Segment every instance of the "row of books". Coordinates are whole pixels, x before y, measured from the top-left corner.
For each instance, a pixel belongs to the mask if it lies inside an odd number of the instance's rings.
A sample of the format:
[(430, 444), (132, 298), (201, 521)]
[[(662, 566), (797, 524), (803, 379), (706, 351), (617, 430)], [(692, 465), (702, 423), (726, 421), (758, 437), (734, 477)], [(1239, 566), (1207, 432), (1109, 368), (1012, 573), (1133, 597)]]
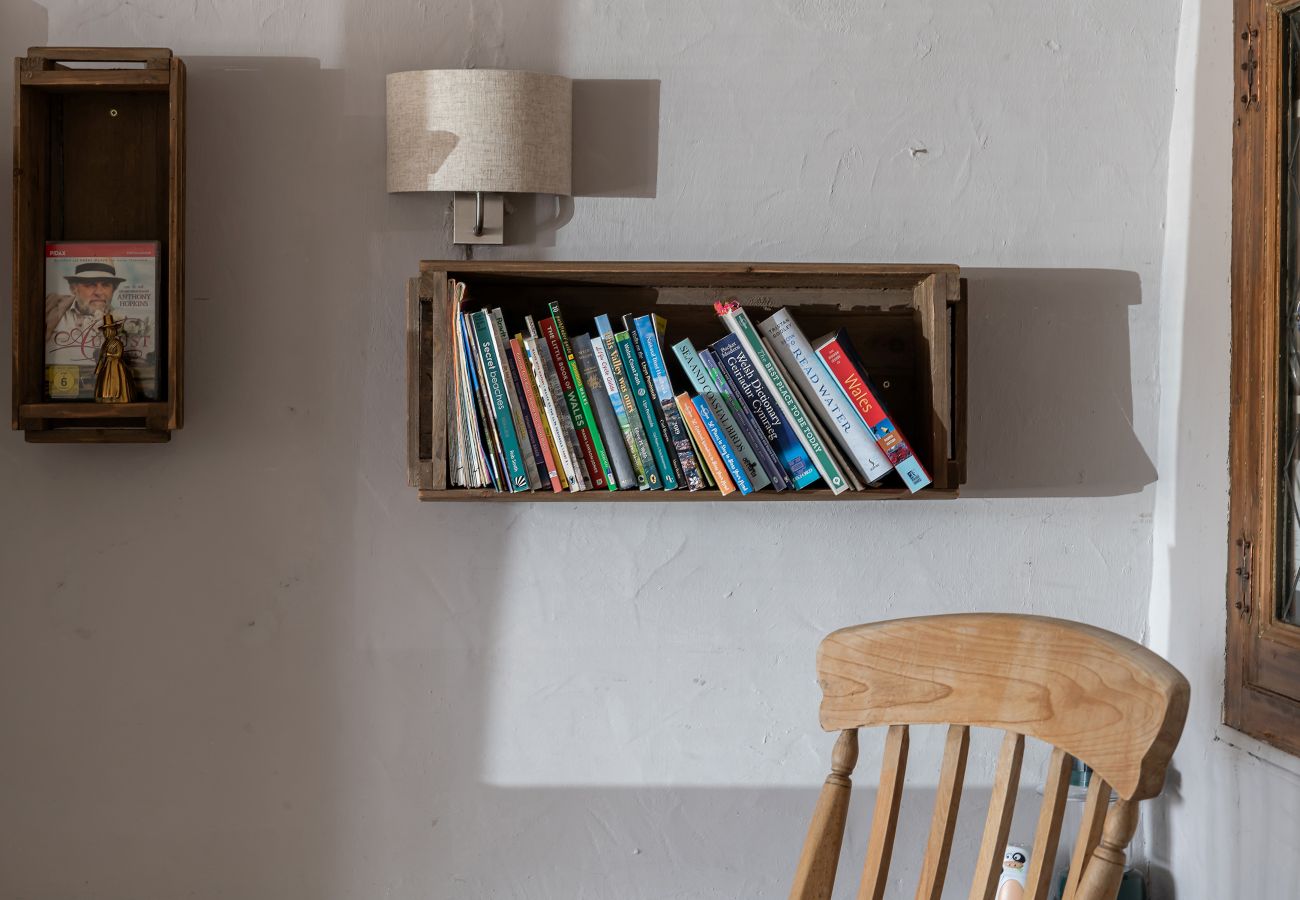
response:
[(670, 346), (694, 392), (675, 390), (664, 350), (666, 321), (659, 315), (624, 315), (618, 332), (607, 314), (594, 317), (595, 334), (570, 334), (557, 302), (549, 302), (547, 318), (524, 317), (524, 331), (510, 335), (501, 308), (473, 310), (466, 283), (452, 280), (452, 390), (448, 406), (448, 456), (451, 485), (504, 492), (613, 490), (718, 490), (722, 495), (802, 489), (819, 482), (835, 493), (865, 489), (895, 470), (913, 493), (930, 484), (930, 477), (884, 409), (860, 359), (842, 330), (810, 343), (787, 309), (778, 310), (756, 327), (736, 300), (714, 304), (727, 334), (698, 352), (688, 338)]

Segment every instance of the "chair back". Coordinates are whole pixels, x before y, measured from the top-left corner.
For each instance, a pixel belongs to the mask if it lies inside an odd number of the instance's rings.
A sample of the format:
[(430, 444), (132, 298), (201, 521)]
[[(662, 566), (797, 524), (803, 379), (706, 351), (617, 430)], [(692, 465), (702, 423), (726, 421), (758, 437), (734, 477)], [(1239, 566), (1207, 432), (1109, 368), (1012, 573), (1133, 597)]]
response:
[(1189, 701), (1189, 683), (1174, 667), (1146, 648), (1115, 634), (1079, 623), (1034, 616), (1001, 614), (959, 614), (895, 620), (840, 629), (822, 640), (817, 657), (823, 730), (840, 732), (833, 752), (831, 772), (820, 794), (798, 866), (790, 900), (830, 900), (847, 814), (859, 727), (886, 727), (883, 762), (858, 900), (881, 900), (888, 876), (907, 763), (910, 725), (948, 724), (931, 826), (916, 892), (916, 900), (941, 900), (964, 780), (971, 726), (1004, 731), (969, 900), (994, 900), (1012, 818), (1026, 735), (1052, 746), (1027, 875), (1026, 900), (1047, 900), (1074, 758), (1093, 769), (1063, 900), (1115, 900), (1122, 877), (1126, 850), (1137, 826), (1137, 802), (1158, 795), (1184, 723)]

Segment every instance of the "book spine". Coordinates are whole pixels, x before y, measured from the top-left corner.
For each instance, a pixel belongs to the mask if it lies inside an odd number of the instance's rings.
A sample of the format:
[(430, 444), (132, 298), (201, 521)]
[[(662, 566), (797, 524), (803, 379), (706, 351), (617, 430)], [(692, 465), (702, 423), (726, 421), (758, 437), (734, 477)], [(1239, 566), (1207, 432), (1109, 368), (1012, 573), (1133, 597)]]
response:
[(487, 386), (500, 440), (510, 492), (517, 492), (529, 490), (529, 482), (523, 454), (514, 427), (505, 388), (505, 379), (500, 360), (496, 354), (493, 330), (488, 313), (484, 310), (473, 314), (475, 333), (486, 376)]
[[(627, 454), (632, 467), (636, 487), (640, 490), (648, 490), (648, 483), (633, 431), (631, 421), (636, 415), (633, 410), (630, 418), (628, 408), (625, 404), (614, 367), (615, 359), (611, 359), (603, 336), (597, 334), (591, 338), (592, 349), (606, 394), (609, 398), (622, 439), (622, 445)], [(621, 374), (621, 361), (617, 366)]]
[(538, 406), (541, 434), (544, 448), (549, 451), (556, 477), (553, 487), (558, 484), (561, 491), (568, 487), (568, 476), (561, 458), (560, 441), (555, 435), (555, 418), (544, 379), (544, 373), (538, 371), (538, 358), (534, 338), (521, 334), (516, 337), (526, 366), (528, 386)]
[(839, 385), (830, 375), (788, 309), (782, 308), (763, 322), (760, 326), (808, 403), (815, 411), (827, 432), (832, 435), (867, 482), (875, 482), (889, 472), (892, 467), (877, 443), (855, 412)]
[(548, 306), (561, 349), (570, 371), (572, 381), (578, 400), (582, 416), (586, 424), (589, 441), (595, 451), (592, 460), (601, 472), (601, 482), (597, 487), (603, 486), (612, 491), (618, 489), (608, 455), (598, 427), (592, 407), (573, 353), (566, 326), (557, 303), (552, 301)]
[(565, 471), (569, 491), (578, 492), (586, 489), (585, 474), (576, 433), (563, 398), (563, 393), (553, 361), (542, 337), (529, 337), (526, 344), (531, 355), (539, 387), (543, 392), (543, 399), (552, 433), (555, 440), (561, 466)]
[(604, 339), (606, 352), (622, 401), (631, 433), (634, 450), (634, 462), (638, 462), (644, 478), (644, 488), (653, 490), (661, 488), (660, 477), (648, 436), (636, 406), (634, 393), (629, 376), (628, 370), (614, 334), (610, 332)]
[(842, 336), (838, 334), (817, 346), (816, 351), (853, 405), (908, 488), (913, 494), (932, 482), (930, 477), (914, 454), (910, 445), (900, 431), (894, 426), (866, 380), (865, 373), (860, 372), (847, 353)]
[(690, 340), (685, 339), (672, 346), (673, 351), (692, 384), (716, 421), (737, 461), (743, 468), (746, 482), (755, 490), (768, 486), (770, 481), (747, 437), (719, 392), (712, 378)]
[(691, 400), (709, 438), (711, 438), (722, 463), (735, 485), (743, 496), (753, 492), (754, 488), (742, 463), (709, 406), (703, 397), (697, 396)]
[(689, 394), (681, 393), (674, 398), (674, 402), (703, 461), (722, 496), (726, 496), (735, 492), (737, 488), (700, 416), (697, 408)]
[(528, 467), (531, 489), (541, 489), (549, 479), (546, 473), (549, 468), (544, 455), (540, 437), (534, 426), (525, 397), (523, 383), (525, 372), (519, 368), (510, 340), (504, 347), (512, 386), (519, 399), (519, 411), (523, 427), (521, 435), (526, 434), (527, 438), (525, 457), (526, 465), (530, 460), (533, 464)]
[(510, 340), (511, 351), (520, 380), (520, 390), (523, 395), (532, 427), (531, 431), (535, 436), (548, 479), (554, 492), (561, 492), (562, 488), (556, 462), (551, 447), (532, 375), (522, 345), (522, 337), (518, 336)]
[(820, 477), (810, 456), (783, 415), (738, 336), (731, 333), (714, 343), (711, 348), (726, 376), (733, 393), (741, 400), (759, 424), (771, 447), (790, 476), (791, 482), (796, 489), (801, 489)]
[(835, 495), (848, 489), (849, 485), (805, 413), (800, 402), (774, 362), (762, 339), (745, 312), (735, 301), (716, 303), (715, 308), (727, 324), (742, 340), (756, 362), (758, 373), (794, 427), (796, 436), (812, 458), (815, 468)]
[(529, 426), (517, 388), (517, 374), (513, 370), (513, 361), (509, 353), (508, 345), (509, 337), (505, 327), (503, 313), (499, 307), (488, 312), (494, 349), (501, 371), (507, 400), (516, 435), (520, 443), (526, 472), (529, 479), (529, 490), (541, 487), (541, 477), (535, 453), (539, 455), (539, 447), (535, 447), (528, 434)]
[(588, 485), (598, 489), (606, 488), (606, 482), (577, 392), (566, 354), (560, 341), (554, 320), (550, 318), (543, 320), (540, 324), (561, 389), (587, 474)]
[(589, 335), (574, 335), (571, 341), (576, 362), (584, 383), (595, 420), (600, 431), (618, 489), (632, 489), (638, 486), (632, 463), (625, 447), (611, 401), (606, 391), (595, 352), (595, 344)]
[(491, 412), (490, 400), (486, 382), (486, 373), (474, 330), (472, 313), (462, 315), (463, 328), (473, 381), (474, 398), (479, 426), (482, 432), (488, 465), (488, 474), (494, 489), (500, 492), (509, 492), (508, 480), (505, 474), (501, 444)]
[(686, 427), (676, 403), (665, 360), (660, 349), (656, 324), (654, 317), (648, 315), (637, 317), (634, 321), (651, 375), (651, 379), (659, 398), (665, 422), (689, 491), (698, 490), (702, 485), (696, 458)]
[[(553, 375), (548, 376), (550, 358), (532, 315), (524, 315), (526, 335), (524, 339), (524, 348), (532, 370), (534, 382), (540, 399), (547, 398), (543, 403), (544, 420), (556, 460), (561, 483), (565, 489), (579, 490), (580, 475), (575, 477), (575, 471), (572, 466), (572, 453), (576, 452), (576, 439), (566, 434), (561, 426), (568, 423), (568, 417), (558, 415), (563, 402), (555, 400), (560, 396), (557, 388), (552, 387)], [(570, 452), (565, 441), (570, 439), (575, 449)], [(561, 449), (566, 451), (562, 457)]]
[(674, 490), (677, 486), (676, 476), (671, 463), (667, 445), (656, 416), (654, 404), (634, 347), (632, 338), (627, 331), (620, 331), (615, 336), (615, 342), (632, 390), (635, 409), (642, 423), (652, 455), (656, 479), (651, 481), (651, 489)]
[(666, 398), (660, 396), (653, 381), (641, 337), (633, 322), (636, 316), (629, 314), (623, 316), (623, 321), (631, 340), (639, 368), (651, 399), (657, 425), (664, 438), (668, 451), (668, 456), (677, 486), (682, 486), (686, 484), (685, 477), (663, 409), (663, 402)]
[(762, 471), (775, 491), (781, 492), (791, 486), (790, 479), (768, 439), (763, 428), (730, 385), (726, 376), (711, 350), (705, 349), (699, 352), (698, 357), (718, 394), (756, 456)]

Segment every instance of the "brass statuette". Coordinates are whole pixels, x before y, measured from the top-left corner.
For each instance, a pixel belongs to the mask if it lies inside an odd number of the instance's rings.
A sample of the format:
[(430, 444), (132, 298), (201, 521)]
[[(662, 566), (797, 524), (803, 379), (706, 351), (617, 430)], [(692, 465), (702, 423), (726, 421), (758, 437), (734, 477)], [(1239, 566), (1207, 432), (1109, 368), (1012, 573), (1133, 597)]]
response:
[(132, 402), (135, 394), (131, 378), (131, 374), (124, 361), (125, 347), (124, 341), (120, 334), (123, 324), (114, 318), (111, 313), (106, 313), (99, 328), (104, 333), (104, 339), (96, 366), (95, 375), (95, 400), (99, 402), (116, 403)]

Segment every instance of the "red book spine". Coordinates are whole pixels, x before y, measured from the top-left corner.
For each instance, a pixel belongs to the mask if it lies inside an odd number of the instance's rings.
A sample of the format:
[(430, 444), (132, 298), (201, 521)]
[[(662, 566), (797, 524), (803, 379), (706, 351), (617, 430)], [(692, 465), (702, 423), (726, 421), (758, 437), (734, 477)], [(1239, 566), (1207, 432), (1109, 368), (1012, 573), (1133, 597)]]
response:
[(531, 372), (519, 341), (515, 337), (509, 343), (511, 353), (518, 369), (524, 400), (537, 435), (547, 470), (547, 474), (554, 492), (562, 492), (562, 488), (558, 475), (556, 463), (544, 425), (540, 408), (533, 386)]
[(554, 321), (549, 317), (542, 320), (539, 324), (549, 352), (556, 368), (564, 398), (579, 442), (584, 465), (594, 488), (601, 489), (608, 487), (580, 405), (566, 356), (563, 351)]
[(929, 483), (929, 478), (906, 439), (889, 419), (883, 407), (862, 375), (836, 339), (831, 339), (818, 346), (816, 351), (825, 364), (831, 375), (837, 381), (891, 463), (902, 472), (905, 466), (919, 470), (918, 479), (912, 479), (910, 490), (919, 478)]

